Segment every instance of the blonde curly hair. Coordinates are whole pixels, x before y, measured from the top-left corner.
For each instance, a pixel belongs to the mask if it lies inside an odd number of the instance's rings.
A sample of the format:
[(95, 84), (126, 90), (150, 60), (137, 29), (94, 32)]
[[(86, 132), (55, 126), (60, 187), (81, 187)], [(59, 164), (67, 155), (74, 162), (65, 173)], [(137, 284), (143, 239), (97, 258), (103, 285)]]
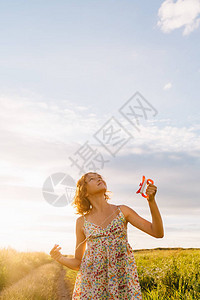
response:
[[(101, 178), (105, 181), (101, 175), (95, 172), (89, 172), (82, 175), (82, 176), (77, 182), (77, 186), (74, 198), (73, 199), (72, 205), (76, 207), (76, 214), (79, 214), (84, 215), (90, 212), (92, 208), (92, 205), (88, 198), (86, 196), (87, 189), (85, 180), (88, 174), (92, 173), (101, 176)], [(108, 193), (111, 193), (111, 191), (106, 190), (105, 194), (104, 192), (105, 200), (107, 201), (111, 199)]]

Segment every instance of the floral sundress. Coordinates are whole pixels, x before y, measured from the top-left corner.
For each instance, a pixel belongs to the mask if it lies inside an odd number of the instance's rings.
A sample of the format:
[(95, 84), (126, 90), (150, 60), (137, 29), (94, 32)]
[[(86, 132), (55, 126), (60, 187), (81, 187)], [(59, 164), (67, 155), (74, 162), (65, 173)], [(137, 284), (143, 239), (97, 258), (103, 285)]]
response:
[(126, 219), (119, 206), (117, 206), (119, 211), (118, 215), (104, 228), (86, 220), (84, 215), (84, 224), (83, 228), (86, 238), (89, 236), (87, 240), (87, 247), (82, 258), (80, 267), (77, 274), (72, 297), (72, 300), (96, 300), (105, 299), (114, 300), (118, 299), (129, 300), (142, 299), (142, 295), (133, 250), (127, 239)]

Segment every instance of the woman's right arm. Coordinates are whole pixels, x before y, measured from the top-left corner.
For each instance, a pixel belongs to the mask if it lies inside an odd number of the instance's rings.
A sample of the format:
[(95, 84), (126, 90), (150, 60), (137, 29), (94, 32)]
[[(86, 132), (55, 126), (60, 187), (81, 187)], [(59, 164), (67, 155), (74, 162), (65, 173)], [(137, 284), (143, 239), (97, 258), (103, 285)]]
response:
[(55, 245), (50, 252), (51, 257), (60, 263), (71, 269), (76, 270), (78, 271), (80, 266), (83, 255), (85, 251), (86, 245), (86, 241), (84, 241), (86, 238), (82, 228), (84, 220), (82, 216), (76, 219), (76, 244), (75, 257), (73, 258), (69, 258), (62, 255), (59, 251), (60, 248), (61, 250), (61, 247), (57, 248), (59, 245)]

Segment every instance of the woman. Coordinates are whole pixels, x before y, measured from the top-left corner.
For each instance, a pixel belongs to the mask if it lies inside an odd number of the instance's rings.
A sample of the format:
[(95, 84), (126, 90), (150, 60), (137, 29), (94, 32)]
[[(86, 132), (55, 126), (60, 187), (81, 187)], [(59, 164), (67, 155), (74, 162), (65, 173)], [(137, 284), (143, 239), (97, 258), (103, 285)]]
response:
[[(152, 223), (139, 216), (134, 210), (125, 205), (115, 205), (107, 203), (109, 199), (106, 182), (99, 173), (90, 172), (85, 174), (78, 180), (76, 192), (73, 203), (77, 210), (77, 214), (83, 215), (76, 219), (76, 241), (75, 258), (70, 258), (64, 257), (60, 252), (61, 247), (55, 245), (50, 252), (51, 257), (60, 263), (74, 270), (78, 270), (73, 292), (72, 299), (124, 299), (122, 300), (142, 299), (141, 287), (138, 278), (137, 267), (135, 262), (133, 250), (127, 239), (127, 223), (129, 222), (134, 226), (152, 236), (161, 239), (164, 235), (162, 220), (155, 200), (155, 195), (157, 191), (157, 187), (153, 184), (149, 184), (146, 190), (147, 198), (150, 208), (153, 222)], [(87, 248), (85, 252), (86, 244), (87, 239)]]

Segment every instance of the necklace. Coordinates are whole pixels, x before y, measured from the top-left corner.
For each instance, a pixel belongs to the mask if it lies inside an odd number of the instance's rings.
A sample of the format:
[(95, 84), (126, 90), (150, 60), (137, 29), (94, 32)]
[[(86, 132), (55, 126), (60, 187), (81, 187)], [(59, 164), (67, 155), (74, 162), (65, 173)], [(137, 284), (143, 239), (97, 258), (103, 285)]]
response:
[[(80, 243), (79, 244), (75, 249), (75, 252), (77, 248), (85, 241), (97, 230), (93, 230), (91, 234), (85, 239)], [(117, 210), (116, 210), (110, 215), (99, 225), (96, 225), (100, 227), (103, 223), (105, 223), (106, 220), (110, 217), (118, 210), (120, 209), (118, 207)]]

